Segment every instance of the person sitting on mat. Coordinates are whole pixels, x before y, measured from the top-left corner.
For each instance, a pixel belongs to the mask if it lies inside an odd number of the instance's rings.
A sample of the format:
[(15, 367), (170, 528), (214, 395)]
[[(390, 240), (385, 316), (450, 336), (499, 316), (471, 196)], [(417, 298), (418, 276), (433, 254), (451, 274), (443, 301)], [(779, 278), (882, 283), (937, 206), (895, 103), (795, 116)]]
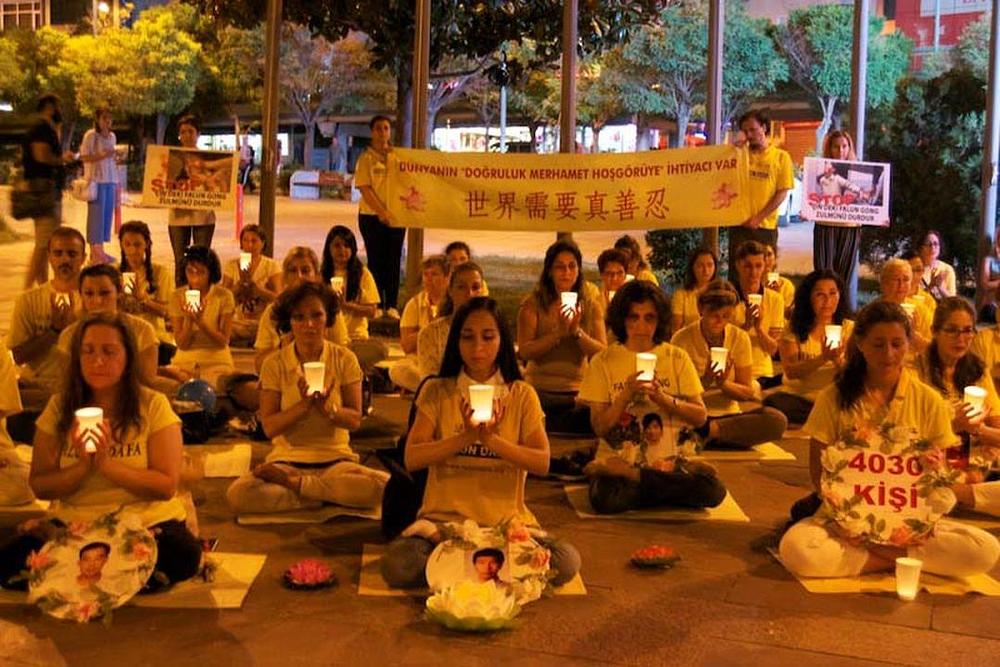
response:
[(698, 302), (698, 297), (706, 288), (710, 282), (716, 280), (718, 262), (715, 253), (709, 248), (699, 248), (689, 257), (685, 272), (684, 284), (674, 290), (671, 301), (671, 332), (675, 334), (685, 327), (698, 321), (700, 317)]
[(418, 363), (421, 380), (439, 372), (443, 358), (454, 313), (460, 307), (476, 296), (485, 296), (483, 290), (485, 283), (482, 270), (478, 264), (468, 261), (451, 269), (448, 289), (443, 303), (438, 312), (438, 317), (420, 331), (417, 344)]
[(170, 363), (176, 351), (173, 338), (167, 327), (168, 303), (175, 289), (173, 267), (152, 262), (152, 239), (150, 229), (146, 223), (138, 220), (133, 220), (123, 224), (118, 235), (121, 253), (120, 272), (134, 274), (134, 281), (130, 288), (124, 289), (119, 304), (121, 311), (137, 316), (153, 326), (159, 342), (157, 366), (165, 366)]
[[(752, 379), (752, 355), (749, 334), (730, 322), (739, 297), (734, 287), (726, 280), (716, 279), (704, 287), (698, 295), (697, 302), (701, 318), (674, 334), (670, 343), (687, 352), (697, 370), (701, 373), (702, 383), (706, 389), (703, 396), (709, 416), (706, 424), (695, 430), (705, 441), (706, 448), (746, 449), (762, 443), (776, 441), (781, 438), (788, 424), (783, 414), (772, 408), (756, 406), (744, 412), (739, 402), (756, 401), (760, 399), (760, 386)], [(713, 362), (711, 348), (726, 348), (726, 361), (721, 364)]]
[(784, 302), (780, 294), (764, 286), (764, 275), (766, 247), (757, 241), (746, 241), (737, 248), (735, 257), (729, 261), (735, 262), (737, 281), (734, 285), (740, 297), (734, 312), (734, 322), (748, 333), (751, 339), (753, 363), (752, 373), (764, 389), (777, 385), (781, 379), (775, 377), (772, 357), (778, 350), (778, 342), (785, 325)]
[(6, 416), (22, 412), (22, 404), (17, 385), (17, 375), (12, 357), (3, 342), (0, 340), (0, 505), (6, 506), (21, 505), (30, 502), (35, 498), (28, 484), (29, 466), (18, 457), (14, 444), (6, 429)]
[(416, 390), (421, 379), (417, 355), (419, 333), (434, 320), (447, 294), (448, 285), (449, 263), (444, 255), (432, 255), (424, 259), (421, 264), (422, 274), (422, 290), (406, 302), (400, 322), (400, 344), (406, 356), (402, 359), (396, 361), (389, 367), (389, 376), (395, 385), (411, 392)]
[(272, 302), (282, 290), (282, 269), (273, 258), (263, 255), (267, 245), (267, 237), (261, 227), (252, 223), (242, 228), (239, 238), (240, 250), (250, 255), (250, 260), (245, 269), (240, 256), (226, 262), (223, 272), (223, 286), (233, 292), (237, 307), (233, 321), (233, 337), (242, 347), (251, 344), (256, 338), (258, 325), (266, 306)]
[[(912, 319), (895, 303), (877, 301), (863, 308), (857, 315), (853, 335), (848, 341), (844, 368), (833, 384), (820, 392), (804, 429), (810, 436), (810, 469), (814, 489), (820, 490), (823, 450), (849, 436), (855, 437), (859, 430), (877, 430), (889, 424), (910, 430), (942, 452), (958, 442), (951, 428), (951, 409), (935, 389), (923, 383), (906, 363), (912, 337)], [(894, 570), (896, 557), (909, 556), (923, 560), (923, 571), (946, 576), (965, 577), (990, 571), (1000, 555), (1000, 544), (995, 537), (980, 529), (946, 519), (939, 520), (930, 536), (920, 544), (903, 547), (887, 545), (866, 545), (841, 534), (839, 526), (819, 517), (809, 516), (792, 525), (782, 537), (779, 548), (782, 562), (794, 575), (808, 577), (857, 577), (865, 573)]]
[[(473, 262), (470, 246), (463, 241), (452, 241), (446, 245), (443, 251), (448, 261), (450, 272), (459, 266), (466, 263)], [(488, 284), (483, 279), (481, 296), (489, 296)]]
[[(488, 528), (514, 518), (533, 530), (534, 539), (551, 551), (552, 586), (559, 586), (571, 580), (580, 568), (580, 555), (572, 545), (541, 532), (536, 518), (525, 504), (526, 474), (546, 475), (549, 465), (549, 442), (544, 429), (544, 416), (536, 393), (521, 377), (511, 337), (495, 301), (487, 297), (475, 297), (456, 311), (439, 377), (426, 381), (416, 400), (417, 413), (406, 442), (405, 465), (409, 471), (429, 469), (428, 477), (417, 521), (389, 544), (380, 566), (383, 578), (391, 587), (408, 588), (426, 585), (425, 565), (441, 536), (437, 523), (471, 521)], [(472, 384), (489, 384), (495, 387), (493, 414), (487, 422), (474, 422), (467, 391)]]
[[(617, 293), (608, 313), (607, 322), (617, 341), (593, 357), (581, 385), (579, 398), (589, 404), (592, 429), (600, 437), (596, 456), (584, 471), (590, 478), (589, 496), (592, 507), (599, 513), (608, 514), (646, 507), (676, 506), (683, 507), (715, 507), (725, 498), (727, 490), (709, 465), (677, 458), (678, 439), (682, 427), (700, 427), (706, 423), (707, 413), (702, 399), (703, 387), (693, 363), (685, 351), (667, 342), (670, 312), (666, 297), (658, 287), (648, 281), (636, 280), (628, 283)], [(662, 425), (662, 437), (655, 445), (642, 438), (642, 426), (651, 416), (656, 415)], [(637, 366), (639, 352), (655, 355), (652, 379), (641, 379)]]
[[(327, 503), (365, 509), (378, 507), (389, 474), (358, 464), (359, 458), (350, 445), (350, 432), (360, 427), (362, 373), (357, 359), (349, 349), (326, 340), (325, 332), (333, 323), (339, 301), (330, 288), (322, 284), (304, 282), (280, 295), (274, 309), (279, 331), (291, 331), (293, 340), (265, 360), (261, 373), (260, 417), (264, 431), (273, 444), (265, 462), (235, 481), (227, 490), (227, 499), (237, 513), (260, 513), (317, 508)], [(323, 363), (322, 385), (310, 386), (303, 365), (310, 362)]]

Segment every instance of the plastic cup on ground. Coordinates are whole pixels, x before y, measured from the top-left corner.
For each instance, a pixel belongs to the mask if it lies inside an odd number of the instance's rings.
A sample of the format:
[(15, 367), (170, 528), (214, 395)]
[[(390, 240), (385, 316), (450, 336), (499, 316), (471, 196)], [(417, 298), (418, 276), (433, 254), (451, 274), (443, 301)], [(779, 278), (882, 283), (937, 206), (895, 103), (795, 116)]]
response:
[(494, 385), (480, 384), (474, 384), (469, 386), (469, 404), (473, 411), (472, 420), (479, 425), (488, 422), (492, 417), (493, 411)]
[(97, 438), (97, 432), (104, 417), (102, 408), (96, 407), (86, 407), (75, 410), (75, 414), (78, 424), (78, 432), (85, 442), (85, 450), (90, 453), (96, 452), (96, 447), (95, 442)]
[(657, 358), (655, 354), (649, 353), (641, 352), (636, 354), (636, 370), (639, 374), (638, 379), (640, 381), (648, 382), (654, 380), (654, 372)]
[(922, 566), (922, 561), (918, 559), (906, 557), (901, 557), (896, 559), (896, 588), (898, 597), (902, 600), (907, 601), (911, 601), (915, 599), (919, 590), (920, 573)]
[(303, 372), (308, 388), (307, 390), (310, 395), (314, 393), (322, 393), (325, 381), (325, 364), (322, 362), (307, 362), (303, 364)]

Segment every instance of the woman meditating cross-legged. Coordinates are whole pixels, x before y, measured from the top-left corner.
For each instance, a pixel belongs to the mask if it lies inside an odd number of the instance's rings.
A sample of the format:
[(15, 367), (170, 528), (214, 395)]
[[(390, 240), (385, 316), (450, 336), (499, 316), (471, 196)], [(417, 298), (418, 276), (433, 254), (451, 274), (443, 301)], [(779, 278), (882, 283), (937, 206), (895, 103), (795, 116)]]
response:
[[(907, 429), (931, 443), (931, 455), (945, 456), (943, 450), (955, 444), (958, 439), (952, 432), (950, 408), (934, 389), (921, 382), (914, 371), (906, 366), (911, 337), (911, 320), (897, 304), (879, 301), (865, 307), (858, 313), (845, 364), (835, 383), (820, 393), (804, 429), (811, 435), (810, 468), (815, 489), (820, 490), (823, 449), (867, 429), (877, 430), (887, 424)], [(842, 533), (839, 524), (814, 516), (800, 520), (785, 533), (780, 544), (780, 555), (785, 566), (796, 575), (811, 577), (854, 577), (864, 573), (894, 569), (896, 557), (908, 555), (922, 560), (924, 571), (949, 576), (968, 576), (989, 571), (1000, 555), (1000, 545), (995, 537), (980, 529), (945, 519), (937, 522), (931, 535), (919, 545), (906, 547), (883, 545), (868, 546)]]
[[(52, 397), (37, 423), (29, 483), (38, 498), (54, 501), (47, 519), (0, 549), (0, 584), (7, 586), (10, 578), (20, 573), (30, 552), (38, 550), (51, 536), (54, 526), (91, 521), (105, 514), (121, 510), (139, 515), (143, 524), (153, 532), (159, 549), (154, 574), (147, 586), (152, 589), (165, 583), (155, 572), (162, 573), (171, 584), (187, 579), (197, 572), (201, 559), (201, 545), (185, 526), (186, 510), (176, 495), (182, 460), (181, 424), (164, 395), (140, 385), (138, 354), (122, 314), (98, 313), (84, 319), (73, 336), (65, 391)], [(106, 418), (93, 440), (96, 451), (91, 453), (76, 429), (75, 411), (83, 407), (101, 407)]]
[[(357, 455), (350, 447), (349, 432), (360, 427), (362, 373), (357, 359), (349, 349), (326, 340), (325, 332), (333, 323), (337, 310), (337, 297), (323, 284), (304, 282), (280, 295), (273, 312), (279, 331), (292, 331), (293, 341), (265, 359), (261, 373), (260, 415), (264, 431), (272, 440), (273, 448), (265, 462), (234, 482), (227, 491), (228, 502), (239, 513), (261, 513), (320, 507), (324, 502), (359, 508), (372, 508), (379, 505), (388, 474), (359, 464)], [(306, 362), (322, 362), (325, 368), (322, 391), (307, 384), (303, 367)]]
[[(487, 528), (515, 518), (533, 531), (536, 540), (551, 551), (550, 567), (556, 574), (551, 584), (558, 586), (573, 578), (581, 565), (577, 549), (540, 531), (537, 520), (525, 504), (525, 484), (528, 471), (541, 476), (548, 472), (550, 451), (540, 404), (533, 388), (521, 379), (510, 335), (493, 299), (477, 296), (455, 312), (439, 377), (427, 381), (416, 399), (417, 413), (408, 437), (404, 464), (411, 471), (427, 468), (429, 472), (418, 521), (402, 532), (403, 536), (390, 543), (381, 563), (382, 576), (390, 586), (407, 588), (425, 585), (425, 565), (441, 536), (436, 524), (469, 520)], [(491, 384), (496, 388), (493, 415), (487, 423), (475, 424), (467, 397), (470, 384)]]
[[(682, 427), (699, 427), (706, 423), (707, 412), (702, 399), (703, 387), (693, 363), (685, 351), (666, 342), (670, 318), (669, 305), (661, 289), (648, 281), (636, 280), (626, 284), (617, 293), (607, 314), (607, 324), (617, 340), (593, 358), (582, 383), (579, 396), (590, 405), (592, 429), (600, 438), (595, 460), (584, 471), (591, 477), (589, 493), (591, 504), (599, 513), (616, 513), (632, 509), (664, 506), (711, 507), (721, 504), (727, 492), (710, 465), (677, 458), (678, 437)], [(637, 353), (650, 353), (656, 356), (653, 380), (640, 380), (636, 367)], [(661, 437), (653, 438), (658, 425)], [(645, 433), (651, 426), (654, 433)]]

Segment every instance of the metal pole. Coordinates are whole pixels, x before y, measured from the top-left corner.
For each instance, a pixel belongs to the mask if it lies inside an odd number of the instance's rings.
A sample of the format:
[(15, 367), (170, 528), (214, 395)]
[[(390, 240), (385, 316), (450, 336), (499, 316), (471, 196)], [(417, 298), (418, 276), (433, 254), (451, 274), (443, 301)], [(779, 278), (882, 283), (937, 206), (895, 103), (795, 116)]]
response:
[(933, 48), (936, 53), (939, 49), (940, 45), (941, 23), (941, 0), (935, 0), (934, 17)]
[(500, 139), (499, 150), (502, 154), (506, 152), (507, 124), (507, 86), (501, 86), (500, 93)]
[[(427, 149), (428, 145), (428, 90), (429, 80), (431, 5), (429, 0), (416, 0), (414, 48), (412, 70), (412, 126), (413, 148)], [(406, 287), (408, 292), (415, 294), (419, 288), (421, 281), (421, 265), (423, 252), (424, 232), (422, 228), (411, 227), (407, 231)], [(397, 304), (384, 304), (388, 307), (395, 307)]]
[(994, 8), (991, 19), (990, 58), (989, 62), (986, 131), (984, 142), (982, 174), (982, 203), (978, 239), (977, 286), (977, 303), (983, 304), (989, 301), (993, 295), (988, 293), (987, 282), (989, 277), (988, 272), (984, 270), (985, 258), (991, 254), (996, 232), (995, 225), (997, 210), (997, 177), (998, 155), (1000, 151), (1000, 42), (1000, 10)]
[[(560, 145), (560, 153), (575, 153), (576, 135), (576, 88), (578, 25), (578, 0), (564, 0), (563, 15), (561, 77)], [(572, 232), (557, 232), (557, 239), (572, 239)]]
[(865, 139), (866, 97), (866, 84), (868, 53), (868, 36), (870, 9), (869, 0), (855, 0), (852, 60), (852, 84), (850, 121), (854, 137), (855, 152), (858, 160), (863, 160)]
[[(707, 142), (714, 145), (723, 143), (724, 134), (721, 126), (722, 114), (722, 96), (724, 49), (724, 0), (711, 0), (709, 7), (709, 27), (707, 116)], [(703, 243), (719, 256), (719, 227), (703, 228)]]
[[(280, 66), (280, 50), (282, 15), (282, 0), (268, 0), (266, 19), (266, 48), (264, 82), (261, 173), (261, 185), (259, 201), (259, 223), (268, 238), (275, 239), (275, 215), (277, 178), (276, 167), (279, 157), (277, 150), (278, 115), (280, 106), (278, 82)], [(269, 256), (273, 256), (273, 241), (266, 251)]]

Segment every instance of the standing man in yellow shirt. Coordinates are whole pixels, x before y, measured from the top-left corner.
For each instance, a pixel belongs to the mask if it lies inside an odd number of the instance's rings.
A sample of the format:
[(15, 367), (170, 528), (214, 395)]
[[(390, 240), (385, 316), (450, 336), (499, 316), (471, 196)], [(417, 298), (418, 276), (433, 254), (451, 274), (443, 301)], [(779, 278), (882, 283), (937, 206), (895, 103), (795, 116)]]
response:
[[(763, 112), (754, 110), (746, 113), (740, 117), (738, 125), (746, 137), (749, 161), (749, 193), (752, 215), (741, 225), (728, 228), (729, 248), (729, 257), (734, 257), (736, 249), (744, 242), (752, 240), (777, 248), (777, 225), (778, 209), (794, 185), (794, 176), (790, 155), (784, 150), (769, 143), (770, 121)], [(735, 280), (735, 271), (731, 261), (730, 279)]]

